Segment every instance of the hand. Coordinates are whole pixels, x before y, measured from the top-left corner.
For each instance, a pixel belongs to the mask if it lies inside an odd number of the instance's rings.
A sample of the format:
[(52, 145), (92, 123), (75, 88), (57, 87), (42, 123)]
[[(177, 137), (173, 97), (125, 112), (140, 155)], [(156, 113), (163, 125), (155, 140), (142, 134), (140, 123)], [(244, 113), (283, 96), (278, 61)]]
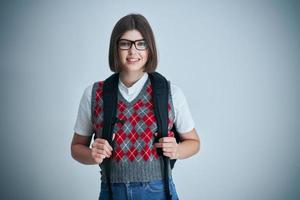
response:
[[(101, 164), (105, 158), (107, 158), (111, 157), (113, 149), (110, 145), (107, 140), (100, 138), (96, 138), (98, 139), (95, 139), (92, 145), (91, 153), (92, 157), (96, 164)], [(113, 134), (113, 140), (115, 135), (116, 134)]]
[(163, 154), (165, 156), (169, 157), (171, 159), (177, 159), (179, 158), (178, 151), (178, 147), (179, 147), (177, 143), (175, 138), (173, 137), (162, 137), (164, 138), (160, 138), (159, 142), (154, 144), (155, 147), (158, 148), (162, 148)]

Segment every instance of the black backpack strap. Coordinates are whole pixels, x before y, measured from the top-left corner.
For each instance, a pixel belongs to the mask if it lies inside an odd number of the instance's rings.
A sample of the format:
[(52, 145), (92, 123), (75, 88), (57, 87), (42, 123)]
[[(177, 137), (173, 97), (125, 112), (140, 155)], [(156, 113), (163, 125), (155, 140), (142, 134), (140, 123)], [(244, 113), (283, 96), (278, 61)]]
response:
[[(116, 73), (109, 77), (104, 81), (103, 88), (103, 120), (104, 124), (103, 125), (102, 138), (107, 140), (110, 145), (112, 145), (112, 136), (113, 128), (115, 121), (116, 117), (118, 92), (118, 85), (119, 75), (120, 74)], [(110, 173), (111, 163), (109, 158), (103, 160), (103, 164), (105, 172), (107, 185), (108, 185), (109, 193), (109, 199), (111, 200), (113, 199), (113, 195), (111, 186)]]
[[(173, 132), (177, 143), (180, 143), (182, 141), (179, 133), (176, 128), (175, 124), (173, 122), (173, 125), (171, 129), (171, 132)], [(170, 109), (173, 110), (175, 116), (175, 114), (173, 100), (172, 101), (171, 86), (170, 81), (168, 81), (169, 94), (170, 102), (172, 105), (170, 106), (174, 108)], [(173, 169), (175, 164), (177, 160), (178, 159), (170, 159), (170, 163), (171, 169)]]
[[(174, 124), (171, 130), (174, 134), (174, 138), (175, 137), (177, 143), (180, 143), (181, 141), (180, 135), (179, 134), (175, 126)], [(178, 159), (174, 159), (170, 160), (170, 165), (171, 169), (173, 169), (175, 164), (177, 160)]]
[[(167, 137), (168, 135), (168, 104), (169, 90), (169, 86), (168, 82), (165, 77), (164, 77), (160, 74), (156, 72), (152, 72), (154, 73), (149, 73), (149, 75), (153, 91), (153, 95), (152, 95), (154, 106), (154, 113), (157, 121), (158, 129), (158, 134), (162, 137)], [(163, 166), (164, 171), (163, 176), (164, 174), (164, 182), (166, 190), (166, 195), (168, 200), (172, 200), (172, 196), (170, 191), (169, 180), (169, 171), (170, 161), (169, 157), (167, 157), (163, 155), (164, 168)], [(161, 155), (162, 153), (161, 148), (159, 152)]]

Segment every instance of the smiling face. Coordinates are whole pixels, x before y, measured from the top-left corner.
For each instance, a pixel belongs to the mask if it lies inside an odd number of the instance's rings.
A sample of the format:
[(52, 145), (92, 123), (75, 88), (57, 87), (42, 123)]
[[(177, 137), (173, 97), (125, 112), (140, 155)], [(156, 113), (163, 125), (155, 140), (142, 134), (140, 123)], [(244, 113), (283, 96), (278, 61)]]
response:
[[(118, 45), (118, 49), (119, 57), (122, 67), (121, 71), (132, 72), (138, 72), (140, 73), (144, 71), (144, 68), (146, 63), (148, 59), (148, 48), (144, 49), (143, 45), (145, 45), (146, 44), (142, 42), (144, 41), (138, 41), (136, 42), (136, 46), (134, 44), (129, 42), (131, 41), (142, 40), (143, 38), (140, 32), (136, 30), (130, 30), (126, 32), (121, 36), (120, 40), (124, 40), (123, 41), (119, 41)], [(126, 44), (128, 48), (131, 44), (131, 47), (127, 50), (123, 48), (121, 50), (121, 47), (126, 47)], [(143, 50), (137, 50), (141, 48)], [(129, 40), (129, 41), (125, 41), (125, 40)], [(137, 47), (138, 49), (135, 48)]]

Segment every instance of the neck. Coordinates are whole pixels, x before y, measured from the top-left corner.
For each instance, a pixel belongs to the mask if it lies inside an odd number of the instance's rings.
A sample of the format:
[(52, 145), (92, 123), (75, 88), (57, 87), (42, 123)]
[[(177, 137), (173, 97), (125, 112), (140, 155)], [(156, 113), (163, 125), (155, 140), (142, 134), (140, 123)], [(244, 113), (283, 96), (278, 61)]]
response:
[(130, 87), (136, 82), (143, 76), (145, 72), (127, 72), (123, 71), (125, 72), (120, 72), (120, 78), (122, 82), (125, 86)]

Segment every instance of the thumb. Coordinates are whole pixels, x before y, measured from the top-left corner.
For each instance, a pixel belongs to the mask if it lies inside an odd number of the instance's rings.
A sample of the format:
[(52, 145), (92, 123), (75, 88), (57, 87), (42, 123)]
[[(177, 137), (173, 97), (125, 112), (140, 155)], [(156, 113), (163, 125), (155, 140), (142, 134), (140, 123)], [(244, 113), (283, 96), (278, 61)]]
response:
[(113, 141), (115, 137), (115, 132), (112, 137), (112, 141)]

